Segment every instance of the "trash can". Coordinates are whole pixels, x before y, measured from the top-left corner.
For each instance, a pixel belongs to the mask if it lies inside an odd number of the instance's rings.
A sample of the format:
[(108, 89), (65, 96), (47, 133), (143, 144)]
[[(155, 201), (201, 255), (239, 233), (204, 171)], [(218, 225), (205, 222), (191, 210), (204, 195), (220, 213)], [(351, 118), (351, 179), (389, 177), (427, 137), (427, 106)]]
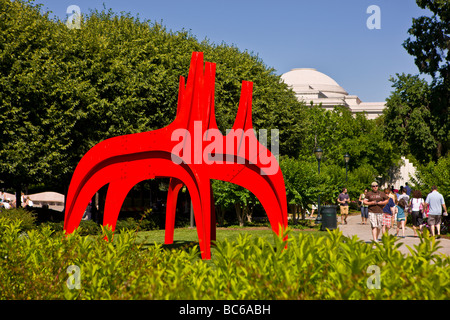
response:
[(333, 230), (337, 228), (337, 207), (333, 205), (329, 205), (327, 206), (321, 206), (321, 211), (322, 223), (321, 230), (325, 232), (326, 229)]

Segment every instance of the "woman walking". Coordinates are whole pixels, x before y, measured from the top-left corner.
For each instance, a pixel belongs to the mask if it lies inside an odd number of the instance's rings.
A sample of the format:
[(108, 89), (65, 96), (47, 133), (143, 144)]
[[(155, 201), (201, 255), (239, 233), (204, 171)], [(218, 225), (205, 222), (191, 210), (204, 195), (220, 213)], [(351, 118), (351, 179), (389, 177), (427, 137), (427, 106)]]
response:
[(404, 198), (403, 198), (399, 200), (397, 206), (396, 204), (397, 218), (397, 231), (396, 236), (398, 236), (400, 230), (399, 230), (401, 227), (402, 231), (402, 237), (405, 238), (405, 227), (406, 221), (405, 208), (407, 203)]
[(423, 199), (420, 190), (414, 190), (412, 193), (412, 197), (409, 203), (409, 207), (411, 208), (411, 212), (412, 222), (413, 226), (414, 236), (417, 236), (417, 227), (422, 233), (423, 221), (422, 213), (424, 200)]
[(383, 207), (382, 234), (390, 232), (389, 231), (389, 230), (393, 224), (395, 214), (395, 210), (394, 209), (396, 205), (396, 201), (395, 203), (396, 197), (395, 198), (392, 194), (391, 196), (391, 189), (387, 187), (384, 191), (388, 199), (388, 203)]
[(359, 201), (361, 205), (361, 213), (362, 223), (360, 224), (364, 225), (367, 224), (368, 212), (368, 205), (364, 204), (364, 200), (368, 191), (367, 187), (365, 190), (364, 188), (364, 193), (361, 194), (359, 198)]

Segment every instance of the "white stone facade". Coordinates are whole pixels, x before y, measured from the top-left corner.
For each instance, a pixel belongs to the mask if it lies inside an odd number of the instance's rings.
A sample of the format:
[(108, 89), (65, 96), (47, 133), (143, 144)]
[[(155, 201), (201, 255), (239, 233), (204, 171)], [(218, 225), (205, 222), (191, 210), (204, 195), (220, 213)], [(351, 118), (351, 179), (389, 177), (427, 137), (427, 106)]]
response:
[(297, 68), (283, 74), (281, 77), (286, 84), (293, 89), (299, 101), (303, 101), (308, 104), (312, 102), (315, 106), (321, 104), (324, 109), (331, 109), (338, 105), (348, 107), (354, 114), (362, 112), (366, 112), (368, 119), (373, 119), (381, 115), (385, 106), (385, 102), (362, 102), (357, 95), (349, 95), (347, 91), (343, 88), (332, 78), (312, 68)]

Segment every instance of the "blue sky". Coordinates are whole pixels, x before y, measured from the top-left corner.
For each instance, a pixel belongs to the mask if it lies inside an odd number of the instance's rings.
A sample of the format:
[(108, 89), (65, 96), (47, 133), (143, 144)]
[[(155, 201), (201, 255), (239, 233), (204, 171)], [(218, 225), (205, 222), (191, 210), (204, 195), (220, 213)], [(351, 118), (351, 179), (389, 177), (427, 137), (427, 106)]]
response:
[[(362, 101), (367, 102), (383, 101), (389, 96), (392, 89), (389, 78), (397, 73), (419, 73), (412, 58), (401, 45), (408, 36), (407, 31), (412, 24), (412, 18), (430, 14), (416, 5), (415, 0), (275, 0), (270, 1), (260, 0), (183, 0), (146, 1), (140, 0), (37, 0), (36, 3), (43, 3), (43, 10), (49, 10), (63, 21), (67, 20), (67, 6), (77, 5), (83, 13), (89, 13), (90, 9), (103, 9), (104, 5), (116, 12), (125, 11), (144, 19), (160, 22), (172, 31), (189, 30), (199, 41), (208, 38), (211, 42), (233, 44), (242, 50), (247, 50), (259, 56), (267, 66), (274, 68), (277, 74), (282, 74), (294, 68), (315, 68), (333, 78), (350, 94), (359, 96)], [(371, 4), (380, 7), (380, 29), (369, 29), (365, 23), (373, 13), (367, 13), (367, 9)]]

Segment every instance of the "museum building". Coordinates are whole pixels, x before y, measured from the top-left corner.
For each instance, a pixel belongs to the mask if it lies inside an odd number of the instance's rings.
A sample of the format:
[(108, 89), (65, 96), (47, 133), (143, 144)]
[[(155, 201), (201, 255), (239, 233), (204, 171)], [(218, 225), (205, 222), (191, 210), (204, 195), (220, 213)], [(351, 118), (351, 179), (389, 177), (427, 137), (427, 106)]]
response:
[(308, 104), (312, 102), (315, 106), (321, 104), (324, 109), (332, 109), (336, 106), (344, 106), (349, 108), (353, 114), (365, 111), (368, 119), (374, 119), (380, 115), (385, 107), (385, 102), (362, 102), (357, 95), (349, 95), (346, 90), (339, 85), (336, 81), (327, 75), (312, 68), (295, 68), (288, 72), (284, 73), (281, 77), (286, 84), (293, 89), (299, 101), (303, 101)]

